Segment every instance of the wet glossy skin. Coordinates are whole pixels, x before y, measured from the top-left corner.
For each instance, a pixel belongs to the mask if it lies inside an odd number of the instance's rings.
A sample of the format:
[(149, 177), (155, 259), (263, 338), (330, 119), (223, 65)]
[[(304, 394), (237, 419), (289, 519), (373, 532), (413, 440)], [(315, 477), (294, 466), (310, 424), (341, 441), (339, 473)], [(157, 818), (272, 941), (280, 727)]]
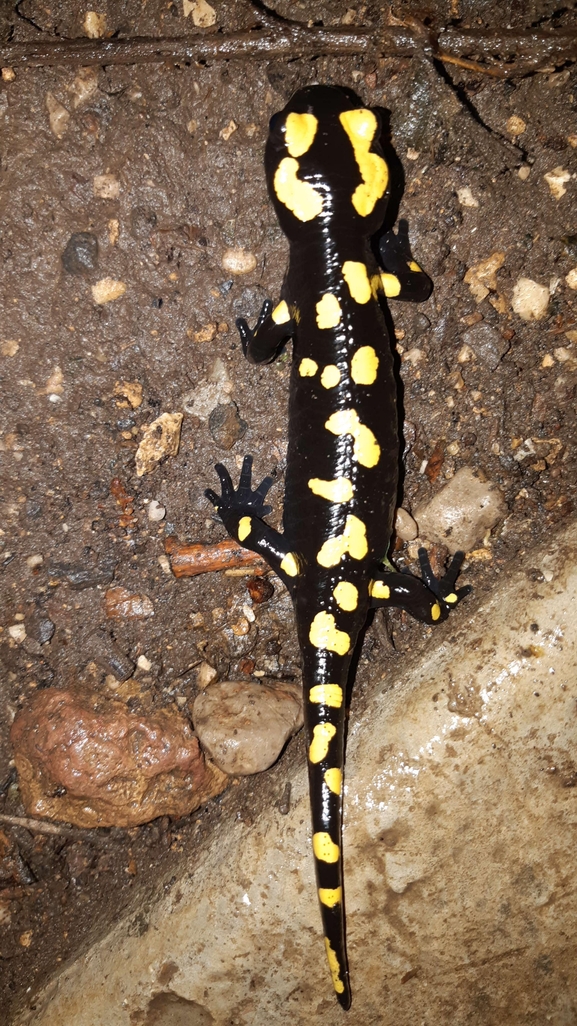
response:
[(383, 565), (390, 543), (398, 483), (397, 391), (393, 371), (393, 358), (382, 308), (386, 295), (421, 301), (430, 294), (430, 280), (411, 259), (401, 254), (391, 232), (380, 247), (389, 272), (379, 269), (368, 242), (383, 222), (389, 171), (379, 146), (379, 119), (346, 90), (315, 85), (297, 92), (283, 111), (273, 117), (265, 158), (269, 194), (290, 244), (290, 261), (279, 304), (265, 303), (254, 332), (241, 320), (238, 324), (245, 354), (252, 363), (271, 362), (290, 336), (293, 342), (283, 534), (273, 530), (262, 519), (271, 508), (262, 505), (271, 480), (251, 490), (251, 459), (247, 459), (236, 491), (225, 468), (218, 466), (223, 496), (207, 492), (232, 536), (264, 556), (289, 588), (293, 600), (302, 661), (315, 864), (327, 956), (337, 999), (347, 1009), (351, 998), (346, 952), (341, 849), (342, 794), (346, 689), (352, 656), (370, 606), (397, 604), (428, 624), (441, 621), (464, 592), (453, 590), (461, 558), (456, 558), (443, 581), (436, 581), (424, 556), (421, 565), (426, 584)]

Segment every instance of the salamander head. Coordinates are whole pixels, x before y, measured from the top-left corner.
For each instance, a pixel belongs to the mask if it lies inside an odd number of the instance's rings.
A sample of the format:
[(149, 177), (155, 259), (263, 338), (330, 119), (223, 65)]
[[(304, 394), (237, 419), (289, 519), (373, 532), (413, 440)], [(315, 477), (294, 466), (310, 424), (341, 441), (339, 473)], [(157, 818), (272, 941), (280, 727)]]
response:
[(295, 93), (285, 108), (271, 119), (265, 159), (269, 191), (282, 227), (289, 238), (299, 238), (320, 227), (326, 230), (330, 226), (349, 227), (361, 235), (369, 236), (378, 230), (384, 218), (388, 180), (388, 168), (379, 145), (380, 123), (377, 113), (362, 106), (361, 102), (350, 90), (321, 85), (307, 87)]

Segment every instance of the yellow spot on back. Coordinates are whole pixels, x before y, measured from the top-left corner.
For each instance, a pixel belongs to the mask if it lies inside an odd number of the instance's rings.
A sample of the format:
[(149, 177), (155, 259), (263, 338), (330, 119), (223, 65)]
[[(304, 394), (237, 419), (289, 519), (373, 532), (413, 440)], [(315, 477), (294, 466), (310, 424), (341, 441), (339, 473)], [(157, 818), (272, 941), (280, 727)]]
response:
[(331, 946), (329, 939), (325, 937), (325, 944), (330, 972), (332, 977), (333, 986), (336, 993), (343, 993), (345, 988), (343, 983), (340, 978), (340, 968), (337, 956)]
[(431, 608), (431, 617), (433, 621), (437, 621), (441, 615), (441, 609), (439, 604), (435, 603)]
[(299, 167), (298, 161), (292, 157), (285, 157), (280, 162), (274, 176), (273, 183), (275, 193), (278, 198), (300, 221), (305, 222), (312, 220), (320, 214), (323, 208), (323, 199), (321, 194), (317, 192), (311, 184), (298, 179), (297, 174)]
[(318, 364), (313, 360), (305, 356), (301, 361), (299, 365), (299, 375), (305, 377), (311, 377), (315, 375), (318, 369)]
[(245, 516), (240, 519), (237, 530), (237, 535), (240, 542), (244, 541), (247, 538), (251, 531), (252, 524), (250, 516)]
[(411, 260), (408, 265), (410, 270), (414, 272), (421, 272), (421, 269), (419, 265), (413, 260)]
[(367, 109), (356, 109), (341, 113), (339, 119), (350, 139), (363, 181), (355, 190), (352, 197), (352, 202), (357, 212), (364, 217), (371, 213), (377, 201), (384, 195), (388, 182), (388, 166), (380, 155), (370, 152), (370, 148), (378, 128), (378, 122), (373, 112)]
[(336, 365), (326, 365), (321, 374), (321, 384), (327, 389), (332, 388), (339, 384), (341, 377), (341, 373), (339, 369)]
[(338, 436), (348, 434), (352, 435), (354, 441), (353, 450), (353, 457), (362, 465), (369, 468), (376, 466), (379, 461), (381, 452), (380, 447), (371, 429), (361, 423), (356, 410), (351, 409), (338, 411), (331, 415), (325, 423), (325, 427), (332, 433)]
[(314, 834), (312, 839), (314, 856), (320, 861), (328, 863), (333, 863), (338, 862), (340, 853), (339, 846), (334, 843), (328, 832), (318, 832)]
[(371, 275), (370, 282), (373, 298), (377, 299), (379, 292), (383, 290), (383, 284), (381, 278), (381, 273), (377, 273), (379, 274)]
[(335, 652), (340, 655), (345, 655), (349, 650), (351, 643), (350, 636), (337, 628), (334, 616), (326, 611), (320, 611), (314, 618), (309, 629), (309, 640), (314, 647)]
[(324, 774), (324, 779), (327, 785), (332, 792), (340, 796), (342, 785), (342, 773), (340, 769), (336, 768), (328, 768)]
[(399, 279), (394, 274), (382, 272), (380, 276), (385, 294), (388, 298), (393, 298), (399, 295), (401, 290), (401, 285)]
[(296, 556), (292, 553), (288, 553), (283, 559), (280, 564), (280, 569), (289, 576), (293, 577), (298, 575), (299, 571), (299, 565)]
[(450, 593), (449, 595), (445, 596), (444, 600), (446, 603), (453, 604), (457, 602), (458, 600), (458, 596), (454, 593)]
[(290, 112), (286, 120), (285, 133), (285, 137), (287, 149), (291, 157), (299, 157), (308, 151), (314, 139), (318, 126), (318, 120), (314, 115), (307, 113), (301, 114)]
[(321, 903), (331, 908), (342, 902), (342, 890), (341, 886), (336, 888), (318, 888), (319, 899)]
[(335, 327), (340, 323), (341, 317), (341, 308), (337, 296), (331, 293), (325, 293), (316, 305), (316, 316), (317, 326), (321, 329), (329, 329)]
[(353, 497), (353, 487), (352, 482), (347, 478), (342, 477), (332, 480), (324, 480), (316, 478), (308, 480), (308, 486), (313, 493), (322, 497), (333, 503), (345, 503), (350, 501)]
[(343, 701), (343, 690), (339, 685), (333, 684), (314, 685), (309, 692), (309, 699), (312, 703), (324, 705), (334, 708), (341, 708)]
[(345, 611), (352, 611), (356, 609), (358, 604), (358, 588), (350, 582), (340, 581), (333, 590), (333, 594), (340, 608)]
[(374, 580), (369, 587), (369, 592), (372, 597), (380, 599), (390, 599), (390, 587), (380, 580)]
[(352, 298), (359, 304), (365, 304), (371, 299), (372, 292), (366, 265), (361, 262), (348, 260), (343, 263), (342, 270), (343, 277), (347, 284)]
[(343, 534), (329, 539), (324, 543), (317, 556), (317, 562), (322, 566), (329, 568), (337, 565), (345, 554), (349, 554), (353, 559), (360, 560), (368, 554), (368, 545), (366, 537), (366, 527), (360, 519), (353, 515), (347, 515)]
[(377, 377), (377, 372), (379, 364), (379, 358), (375, 350), (372, 346), (363, 346), (356, 351), (353, 356), (351, 362), (351, 376), (354, 382), (361, 385), (370, 385), (374, 383)]
[(336, 733), (336, 727), (330, 723), (322, 723), (316, 725), (313, 730), (313, 737), (309, 749), (309, 761), (314, 764), (322, 762), (327, 756), (329, 749), (330, 742)]
[(280, 324), (288, 322), (291, 318), (287, 303), (283, 300), (276, 306), (271, 315), (272, 319), (275, 324)]

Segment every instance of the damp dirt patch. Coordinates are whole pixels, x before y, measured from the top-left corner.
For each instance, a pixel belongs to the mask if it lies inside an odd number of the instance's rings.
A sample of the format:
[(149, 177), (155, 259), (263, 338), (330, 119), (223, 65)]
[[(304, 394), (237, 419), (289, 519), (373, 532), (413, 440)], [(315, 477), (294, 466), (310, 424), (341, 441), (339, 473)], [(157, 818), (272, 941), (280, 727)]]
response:
[[(413, 255), (434, 281), (434, 294), (422, 305), (391, 304), (405, 442), (401, 502), (409, 513), (424, 505), (463, 467), (480, 473), (501, 493), (505, 507), (498, 525), (469, 553), (466, 579), (481, 596), (496, 575), (574, 512), (577, 359), (576, 72), (570, 64), (506, 80), (473, 66), (442, 65), (425, 58), (299, 57), (292, 59), (4, 68), (0, 84), (0, 575), (0, 1006), (12, 1017), (54, 970), (76, 957), (125, 910), (138, 908), (162, 887), (170, 887), (231, 801), (245, 818), (283, 792), (282, 761), (265, 784), (243, 781), (182, 819), (162, 815), (138, 827), (48, 826), (29, 822), (15, 771), (10, 724), (44, 690), (75, 689), (143, 716), (188, 715), (208, 668), (221, 680), (301, 679), (289, 596), (279, 581), (255, 585), (252, 566), (176, 578), (169, 554), (179, 543), (218, 543), (225, 534), (203, 492), (218, 483), (213, 467), (220, 460), (237, 476), (246, 452), (254, 455), (255, 477), (273, 476), (271, 524), (279, 525), (282, 505), (290, 351), (269, 366), (254, 368), (244, 361), (234, 319), (241, 316), (254, 323), (265, 298), (279, 296), (288, 250), (268, 199), (261, 158), (270, 118), (297, 88), (318, 81), (348, 86), (369, 106), (383, 109), (396, 156), (391, 216), (407, 221)], [(242, 3), (184, 4), (110, 4), (98, 24), (66, 2), (51, 11), (32, 1), (2, 8), (0, 42), (232, 32), (251, 26), (255, 15)], [(423, 628), (394, 613), (370, 625), (356, 679), (358, 693), (377, 685), (387, 660), (397, 660), (423, 636)], [(277, 9), (283, 17), (334, 25), (379, 25), (380, 5), (284, 3)], [(542, 3), (532, 12), (550, 27), (570, 27), (571, 14)], [(397, 565), (417, 570), (415, 542), (396, 543)], [(489, 4), (476, 5), (475, 19), (499, 30), (499, 14)], [(191, 23), (201, 7), (211, 24)], [(284, 759), (301, 755), (297, 739)]]

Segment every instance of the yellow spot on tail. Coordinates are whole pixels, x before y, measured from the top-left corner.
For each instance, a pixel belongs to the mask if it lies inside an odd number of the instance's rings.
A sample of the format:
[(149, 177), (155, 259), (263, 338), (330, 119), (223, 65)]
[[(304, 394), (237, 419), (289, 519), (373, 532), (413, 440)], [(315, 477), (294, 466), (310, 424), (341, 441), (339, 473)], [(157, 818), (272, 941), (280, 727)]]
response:
[(318, 832), (313, 835), (312, 841), (314, 854), (317, 859), (326, 863), (333, 863), (338, 862), (340, 854), (340, 850), (338, 845), (334, 843), (328, 832)]
[(322, 610), (314, 618), (309, 629), (309, 639), (312, 645), (317, 648), (332, 651), (340, 655), (345, 655), (349, 650), (351, 643), (350, 636), (337, 628), (334, 615)]
[(273, 310), (271, 315), (272, 319), (275, 324), (280, 324), (288, 322), (291, 318), (287, 303), (283, 300)]
[(324, 779), (327, 785), (332, 792), (340, 796), (342, 785), (342, 773), (340, 769), (336, 768), (328, 768), (324, 774)]
[(312, 703), (324, 705), (334, 708), (341, 708), (343, 701), (343, 690), (339, 685), (333, 684), (322, 684), (313, 686), (309, 692), (309, 699)]
[(325, 937), (325, 944), (330, 973), (331, 973), (334, 990), (338, 993), (343, 993), (345, 988), (344, 984), (340, 978), (340, 968), (337, 956), (335, 952), (332, 948), (329, 939)]
[(445, 596), (444, 601), (449, 604), (453, 604), (457, 602), (458, 600), (458, 596), (454, 593), (450, 593), (449, 595)]
[(379, 599), (390, 599), (390, 587), (380, 580), (374, 580), (369, 587), (369, 594), (373, 597)]
[(337, 565), (345, 554), (350, 555), (352, 559), (360, 560), (364, 559), (368, 552), (368, 545), (366, 535), (366, 527), (360, 519), (351, 514), (347, 516), (343, 533), (338, 536), (328, 539), (323, 545), (317, 556), (317, 561), (321, 566), (329, 568)]
[(241, 543), (247, 538), (251, 531), (252, 526), (252, 522), (250, 516), (245, 516), (240, 519), (238, 526), (237, 533), (238, 539)]
[(437, 621), (441, 615), (441, 609), (439, 604), (435, 603), (431, 608), (431, 617), (433, 621)]
[(340, 581), (333, 590), (333, 594), (340, 608), (345, 611), (352, 611), (356, 609), (358, 604), (358, 589), (354, 584), (344, 581)]
[(381, 280), (385, 294), (389, 298), (393, 298), (399, 295), (401, 291), (401, 285), (399, 280), (394, 274), (388, 273), (380, 273)]
[(316, 305), (316, 316), (317, 326), (321, 329), (329, 329), (335, 327), (340, 323), (341, 317), (341, 308), (337, 296), (331, 293), (325, 293)]
[(318, 891), (319, 899), (321, 903), (331, 908), (342, 902), (342, 890), (341, 886), (336, 888), (319, 888)]
[(316, 725), (313, 729), (313, 737), (309, 749), (309, 761), (314, 764), (320, 763), (327, 757), (329, 749), (330, 742), (336, 733), (336, 727), (330, 723), (322, 723)]
[(381, 449), (371, 429), (361, 422), (355, 409), (336, 411), (325, 423), (325, 427), (332, 433), (339, 436), (348, 434), (352, 435), (354, 441), (353, 450), (353, 457), (363, 466), (370, 468), (376, 466), (380, 459)]
[(278, 198), (300, 221), (305, 222), (312, 220), (320, 214), (323, 208), (323, 198), (310, 183), (300, 180), (297, 176), (299, 165), (297, 160), (292, 157), (285, 157), (280, 162), (274, 176), (273, 183), (275, 193)]
[(378, 128), (377, 118), (372, 111), (363, 108), (343, 112), (338, 116), (350, 140), (364, 182), (356, 188), (351, 200), (357, 212), (364, 217), (371, 213), (376, 203), (384, 195), (388, 182), (388, 166), (380, 155), (370, 152), (370, 148)]
[(414, 272), (421, 272), (421, 269), (419, 265), (413, 260), (411, 260), (408, 265), (410, 270)]
[(291, 577), (297, 576), (299, 573), (299, 565), (296, 556), (292, 553), (288, 553), (283, 559), (280, 564), (280, 569), (286, 574)]
[(299, 157), (308, 151), (315, 137), (318, 126), (318, 120), (314, 115), (307, 113), (289, 113), (286, 120), (285, 133), (285, 137), (287, 149), (291, 157)]
[(316, 478), (309, 479), (308, 486), (313, 493), (322, 497), (334, 503), (345, 503), (350, 501), (353, 497), (353, 487), (352, 482), (347, 478), (341, 477), (329, 481)]
[(379, 358), (375, 350), (372, 346), (363, 346), (356, 351), (353, 356), (351, 362), (351, 377), (355, 383), (363, 385), (370, 385), (374, 383), (377, 377), (377, 372), (379, 364)]
[(315, 375), (318, 369), (318, 364), (313, 360), (305, 356), (301, 361), (299, 365), (299, 375), (305, 377), (311, 377)]
[(325, 389), (329, 389), (334, 387), (339, 384), (341, 377), (341, 373), (339, 369), (336, 365), (326, 365), (321, 374), (321, 383)]
[(365, 304), (371, 299), (372, 292), (366, 265), (361, 262), (348, 260), (342, 265), (342, 274), (348, 286), (351, 296), (358, 304)]

